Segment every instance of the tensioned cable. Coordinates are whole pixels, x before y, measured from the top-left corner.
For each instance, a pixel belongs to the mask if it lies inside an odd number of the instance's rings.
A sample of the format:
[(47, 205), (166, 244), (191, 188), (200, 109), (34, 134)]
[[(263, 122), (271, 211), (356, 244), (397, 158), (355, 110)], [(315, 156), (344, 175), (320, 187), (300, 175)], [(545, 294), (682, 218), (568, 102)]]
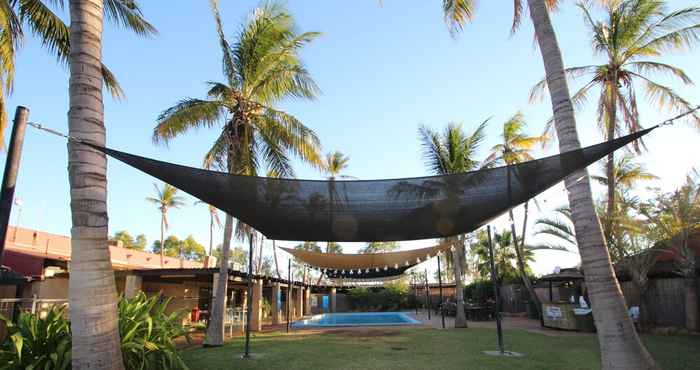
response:
[[(89, 142), (85, 140), (71, 136), (59, 131), (50, 128), (40, 123), (34, 122), (27, 122), (27, 124), (36, 129), (44, 131), (57, 136), (62, 137), (68, 140), (73, 141), (84, 144)], [(687, 111), (665, 120), (658, 124), (652, 127), (661, 127), (671, 125), (677, 120), (686, 116), (694, 113), (700, 110), (700, 105), (699, 105)]]

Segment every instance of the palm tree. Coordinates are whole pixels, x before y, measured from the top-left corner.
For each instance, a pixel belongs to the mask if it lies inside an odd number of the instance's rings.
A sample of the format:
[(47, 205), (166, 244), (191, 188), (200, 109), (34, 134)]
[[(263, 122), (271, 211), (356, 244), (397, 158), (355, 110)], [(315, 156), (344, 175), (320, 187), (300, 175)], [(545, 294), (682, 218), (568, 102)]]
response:
[[(532, 160), (534, 159), (530, 153), (535, 146), (546, 141), (546, 136), (527, 136), (524, 132), (526, 124), (522, 112), (518, 112), (503, 124), (503, 130), (501, 135), (502, 141), (491, 148), (491, 155), (486, 159), (487, 163), (513, 165), (519, 163)], [(534, 302), (538, 312), (541, 314), (541, 307), (538, 297), (535, 293), (534, 288), (525, 270), (524, 251), (525, 235), (527, 224), (529, 200), (524, 203), (524, 213), (521, 239), (517, 237), (514, 217), (512, 207), (508, 210), (511, 226), (511, 232), (514, 250), (515, 250), (518, 269), (522, 280)], [(511, 171), (507, 171), (508, 183), (508, 187), (510, 188)], [(516, 243), (520, 239), (520, 246)]]
[[(230, 43), (225, 36), (217, 2), (212, 0), (211, 5), (219, 38), (225, 82), (208, 82), (207, 99), (186, 98), (162, 112), (157, 121), (153, 136), (154, 143), (165, 142), (192, 129), (222, 125), (220, 134), (204, 158), (204, 166), (222, 168), (232, 174), (256, 176), (263, 165), (283, 177), (294, 177), (290, 155), (295, 155), (305, 162), (320, 166), (319, 141), (314, 132), (293, 116), (274, 107), (278, 103), (287, 98), (314, 99), (319, 90), (299, 57), (299, 50), (318, 36), (316, 32), (297, 33), (293, 18), (280, 4), (266, 3), (255, 9), (235, 38), (235, 42)], [(233, 218), (226, 214), (219, 279), (212, 312), (212, 318), (207, 335), (207, 344), (223, 345), (223, 326), (227, 281), (227, 264), (231, 238), (233, 234)], [(245, 225), (238, 222), (238, 237), (253, 237), (252, 229), (245, 231)]]
[[(494, 232), (493, 238), (494, 258), (494, 264), (498, 273), (497, 278), (501, 284), (506, 278), (514, 278), (519, 277), (520, 273), (517, 268), (512, 265), (515, 260), (517, 264), (517, 254), (514, 247), (513, 235), (510, 231), (504, 230), (501, 232)], [(488, 238), (485, 230), (481, 229), (477, 234), (477, 240), (471, 247), (472, 252), (476, 257), (476, 267), (479, 277), (489, 279), (491, 271)], [(526, 274), (533, 275), (527, 263), (534, 262), (534, 254), (532, 249), (527, 248), (522, 251), (523, 261), (523, 268)]]
[[(108, 235), (106, 155), (72, 140), (68, 143), (68, 166), (72, 217), (71, 240), (71, 271), (69, 279), (69, 298), (72, 339), (72, 369), (123, 369), (118, 327), (117, 306), (117, 293), (108, 246)], [(153, 33), (152, 27), (146, 26), (134, 1), (108, 0), (103, 10), (103, 0), (70, 0), (71, 29), (70, 33), (63, 23), (45, 11), (34, 29), (41, 35), (53, 35), (57, 37), (43, 37), (44, 44), (68, 61), (70, 68), (68, 124), (70, 137), (104, 146), (106, 141), (102, 90), (104, 85), (110, 86), (110, 75), (104, 75), (105, 68), (101, 62), (103, 18), (103, 11), (107, 12), (108, 18), (125, 25), (141, 34)], [(18, 31), (20, 26), (16, 16), (4, 6), (3, 20), (11, 22), (14, 26), (9, 28), (1, 24), (0, 50), (4, 71), (8, 70), (8, 63), (13, 60)], [(38, 1), (17, 1), (4, 4), (28, 4), (36, 10), (27, 12), (26, 20), (33, 19), (42, 3)], [(68, 40), (61, 43), (56, 40)]]
[[(52, 9), (64, 10), (64, 0), (36, 1), (4, 1), (0, 9), (0, 63), (0, 147), (4, 142), (3, 134), (7, 124), (7, 114), (5, 106), (5, 98), (12, 93), (14, 81), (15, 63), (15, 53), (22, 47), (25, 34), (25, 27), (29, 29), (32, 34), (41, 40), (42, 45), (46, 51), (56, 57), (61, 64), (68, 64), (70, 49), (69, 27)], [(132, 0), (106, 0), (104, 12), (109, 20), (133, 31), (141, 36), (151, 36), (156, 34), (156, 29), (144, 19), (139, 6), (137, 2)], [(114, 75), (105, 65), (101, 63), (101, 72), (105, 85), (115, 99), (120, 99), (124, 95)]]
[(370, 242), (363, 248), (358, 251), (359, 254), (367, 254), (388, 253), (393, 252), (401, 248), (398, 242), (393, 241), (391, 242)]
[[(637, 131), (641, 128), (637, 106), (637, 93), (635, 86), (643, 85), (650, 104), (660, 109), (666, 108), (673, 111), (685, 112), (692, 109), (691, 104), (668, 86), (653, 80), (656, 74), (671, 77), (687, 85), (693, 84), (691, 80), (682, 69), (658, 61), (659, 57), (674, 51), (683, 51), (693, 46), (700, 38), (700, 7), (686, 8), (671, 12), (667, 11), (665, 1), (649, 0), (602, 1), (607, 17), (602, 21), (595, 21), (589, 7), (584, 2), (578, 5), (583, 11), (586, 24), (592, 33), (592, 44), (596, 53), (605, 56), (605, 64), (566, 68), (566, 76), (573, 79), (586, 78), (585, 83), (572, 97), (574, 106), (579, 108), (584, 106), (591, 92), (598, 89), (599, 98), (597, 104), (598, 124), (606, 140), (613, 140), (616, 136)], [(607, 181), (608, 197), (607, 208), (608, 220), (612, 220), (615, 207), (615, 181)], [(607, 177), (613, 179), (615, 168), (614, 153), (610, 152), (607, 159)], [(546, 87), (546, 81), (542, 80), (533, 88), (531, 99), (536, 100)], [(700, 115), (693, 113), (691, 118), (700, 129)], [(635, 150), (640, 151), (639, 142), (634, 142)], [(552, 129), (550, 123), (546, 129)]]
[[(222, 226), (218, 213), (218, 209), (213, 205), (207, 204), (208, 209), (210, 218), (209, 229), (210, 233), (209, 244), (208, 256), (212, 257), (213, 245), (213, 241), (214, 227), (221, 228)], [(196, 201), (195, 204), (201, 204), (205, 202), (200, 201)]]
[[(450, 122), (443, 132), (439, 133), (425, 126), (419, 127), (419, 137), (423, 147), (423, 157), (430, 171), (435, 174), (442, 175), (461, 173), (473, 170), (481, 166), (480, 162), (475, 159), (478, 148), (485, 138), (486, 121), (478, 126), (471, 134), (465, 134), (460, 125)], [(466, 327), (467, 325), (464, 308), (463, 287), (463, 279), (465, 262), (464, 243), (462, 242), (454, 251), (452, 257), (452, 265), (455, 277), (457, 309), (455, 321), (455, 327)]]
[[(342, 201), (339, 201), (339, 196), (337, 193), (335, 186), (335, 181), (337, 177), (346, 178), (353, 178), (349, 176), (340, 173), (348, 167), (349, 157), (345, 155), (341, 152), (336, 150), (336, 151), (327, 153), (324, 161), (320, 169), (327, 176), (329, 189), (328, 192), (330, 202), (328, 203), (333, 207), (337, 207), (342, 206)], [(326, 242), (326, 253), (331, 253), (331, 242)], [(317, 280), (316, 285), (319, 285), (323, 277), (322, 273)], [(334, 222), (331, 218), (331, 224)], [(332, 213), (330, 217), (334, 217)]]
[[(615, 163), (613, 166), (612, 181), (619, 190), (624, 190), (633, 188), (638, 182), (659, 179), (656, 175), (647, 171), (643, 164), (639, 163), (634, 160), (634, 156), (630, 153), (626, 153), (621, 157), (615, 159)], [(603, 185), (608, 186), (611, 182), (607, 180), (609, 175), (606, 171), (606, 174), (602, 176), (594, 175), (590, 177)]]
[(178, 189), (169, 184), (165, 183), (161, 189), (154, 182), (155, 196), (150, 196), (146, 198), (146, 201), (155, 204), (161, 214), (160, 239), (160, 257), (161, 267), (163, 267), (164, 261), (164, 233), (169, 227), (167, 216), (167, 212), (171, 209), (177, 209), (185, 205), (184, 198), (177, 195)]
[[(595, 303), (593, 308), (598, 330), (598, 337), (601, 349), (601, 365), (603, 369), (615, 368), (654, 369), (656, 365), (639, 338), (628, 315), (623, 295), (615, 276), (599, 221), (596, 216), (587, 169), (582, 169), (574, 173), (565, 180), (580, 252), (590, 297)], [(557, 134), (560, 153), (580, 148), (573, 106), (567, 83), (562, 56), (549, 14), (552, 4), (558, 4), (558, 0), (527, 0), (529, 13), (534, 26), (536, 39), (542, 57), (554, 119), (554, 126)], [(461, 29), (465, 23), (471, 19), (473, 7), (465, 6), (443, 6), (446, 18), (451, 29)], [(515, 0), (516, 19), (520, 16), (522, 8), (522, 0)], [(451, 3), (473, 3), (469, 0), (444, 0), (443, 5)]]

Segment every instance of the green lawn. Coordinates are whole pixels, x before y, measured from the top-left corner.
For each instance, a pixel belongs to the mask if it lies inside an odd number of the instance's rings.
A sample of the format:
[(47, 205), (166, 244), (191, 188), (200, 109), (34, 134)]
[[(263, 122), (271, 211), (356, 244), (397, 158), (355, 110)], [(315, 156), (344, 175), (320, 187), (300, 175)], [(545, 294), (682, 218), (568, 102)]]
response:
[[(519, 330), (505, 330), (506, 349), (524, 353), (525, 357), (515, 358), (489, 357), (481, 351), (496, 349), (495, 329), (470, 328), (465, 330), (408, 329), (380, 331), (377, 336), (371, 332), (355, 333), (351, 332), (299, 335), (267, 334), (254, 336), (252, 351), (258, 356), (244, 361), (239, 358), (243, 351), (243, 339), (237, 339), (220, 348), (193, 349), (184, 352), (183, 357), (191, 369), (270, 369), (439, 369), (595, 369), (599, 368), (598, 344), (595, 336), (585, 336), (551, 337)], [(663, 369), (670, 370), (676, 369), (681, 370), (700, 369), (700, 336), (644, 336), (643, 340)]]

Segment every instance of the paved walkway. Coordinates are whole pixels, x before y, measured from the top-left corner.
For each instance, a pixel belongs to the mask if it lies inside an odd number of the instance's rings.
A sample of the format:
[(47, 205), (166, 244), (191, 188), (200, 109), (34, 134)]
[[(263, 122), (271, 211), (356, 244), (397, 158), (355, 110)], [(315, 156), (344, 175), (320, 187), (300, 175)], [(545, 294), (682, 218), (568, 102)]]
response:
[[(585, 333), (545, 328), (541, 327), (539, 320), (528, 319), (524, 317), (504, 316), (502, 322), (502, 328), (507, 329), (520, 329), (548, 336), (579, 336), (594, 335), (591, 333)], [(409, 312), (411, 316), (423, 322), (427, 326), (435, 328), (442, 328), (441, 316), (431, 313), (431, 317), (429, 321), (426, 311), (419, 311), (418, 315), (413, 312)], [(489, 328), (496, 329), (496, 323), (494, 319), (491, 321), (468, 321), (468, 327)], [(445, 316), (445, 329), (454, 329), (454, 317)]]

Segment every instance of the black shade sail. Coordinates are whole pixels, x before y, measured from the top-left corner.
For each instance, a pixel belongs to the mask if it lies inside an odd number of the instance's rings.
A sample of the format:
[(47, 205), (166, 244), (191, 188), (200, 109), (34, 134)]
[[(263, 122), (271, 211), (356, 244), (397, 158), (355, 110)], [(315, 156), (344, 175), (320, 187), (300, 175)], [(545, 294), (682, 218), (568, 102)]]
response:
[(584, 168), (616, 150), (648, 133), (651, 128), (615, 140), (524, 163), (452, 175), (380, 180), (328, 181), (285, 179), (232, 175), (174, 164), (134, 155), (98, 146), (91, 146), (129, 165), (172, 185), (250, 225), (272, 240), (360, 242), (411, 240), (447, 237), (473, 231), (513, 207), (535, 196), (556, 184), (577, 170)]

